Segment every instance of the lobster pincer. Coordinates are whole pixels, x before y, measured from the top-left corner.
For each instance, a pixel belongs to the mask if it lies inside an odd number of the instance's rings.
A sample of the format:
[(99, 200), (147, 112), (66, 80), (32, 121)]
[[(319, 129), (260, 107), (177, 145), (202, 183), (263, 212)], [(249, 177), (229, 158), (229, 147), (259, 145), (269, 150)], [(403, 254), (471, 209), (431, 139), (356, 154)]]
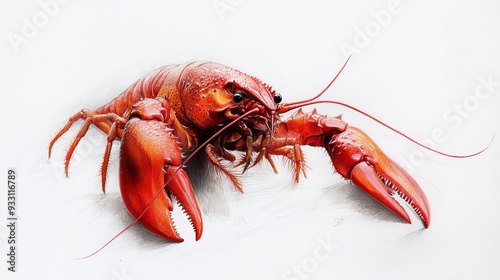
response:
[(201, 237), (203, 228), (201, 212), (193, 191), (189, 178), (183, 169), (181, 148), (182, 144), (173, 124), (175, 120), (168, 103), (164, 99), (145, 99), (138, 102), (132, 107), (131, 115), (123, 130), (122, 143), (120, 149), (120, 189), (123, 201), (132, 217), (149, 230), (159, 236), (174, 242), (183, 242), (176, 229), (171, 214), (173, 207), (171, 197), (175, 198), (191, 223), (197, 240)]
[[(299, 180), (299, 172), (305, 173), (305, 165), (303, 157), (295, 155), (301, 155), (300, 146), (305, 145), (326, 148), (335, 169), (343, 178), (350, 180), (355, 185), (367, 193), (405, 221), (412, 222), (404, 209), (393, 196), (398, 195), (409, 204), (420, 218), (426, 228), (430, 225), (430, 214), (428, 202), (424, 193), (416, 181), (402, 168), (385, 154), (368, 135), (356, 127), (350, 126), (339, 117), (329, 117), (319, 114), (314, 110), (308, 113), (304, 113), (300, 109), (288, 119), (278, 124), (276, 131), (276, 138), (270, 150), (270, 154), (278, 154), (285, 155), (294, 164), (295, 181)], [(293, 152), (283, 152), (283, 149), (296, 150)], [(283, 104), (283, 109), (288, 105)]]
[(402, 206), (392, 197), (397, 194), (409, 204), (421, 219), (425, 227), (428, 228), (430, 221), (430, 214), (428, 202), (424, 193), (416, 181), (401, 167), (387, 156), (375, 143), (371, 138), (358, 128), (349, 126), (346, 130), (339, 134), (333, 136), (330, 141), (326, 144), (326, 148), (334, 166), (338, 173), (344, 177), (351, 180), (353, 184), (357, 186), (404, 220), (411, 224), (410, 218)]

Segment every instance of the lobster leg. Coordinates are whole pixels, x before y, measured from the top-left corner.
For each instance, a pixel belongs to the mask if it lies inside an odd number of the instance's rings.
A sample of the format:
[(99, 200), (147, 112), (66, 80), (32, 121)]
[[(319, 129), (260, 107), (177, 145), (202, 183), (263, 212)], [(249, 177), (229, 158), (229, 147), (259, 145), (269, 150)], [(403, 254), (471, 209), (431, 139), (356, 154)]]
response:
[[(426, 197), (419, 185), (406, 171), (384, 154), (380, 148), (363, 132), (357, 128), (349, 126), (338, 117), (334, 118), (318, 114), (315, 110), (306, 114), (300, 110), (287, 120), (277, 125), (277, 136), (270, 150), (270, 154), (283, 154), (283, 149), (293, 145), (295, 150), (297, 144), (324, 147), (327, 151), (337, 172), (346, 179), (350, 179), (352, 183), (367, 193), (405, 221), (411, 223), (409, 216), (401, 205), (392, 196), (398, 194), (410, 205), (419, 216), (426, 228), (430, 225), (430, 211)], [(303, 165), (303, 159), (294, 157), (290, 152), (288, 158), (299, 165)], [(296, 168), (296, 174), (300, 169)]]
[(51, 157), (52, 148), (56, 141), (69, 130), (74, 123), (81, 119), (85, 121), (75, 138), (71, 143), (65, 158), (65, 173), (68, 177), (69, 162), (70, 163), (73, 153), (80, 141), (86, 134), (92, 123), (104, 132), (108, 134), (107, 139), (107, 144), (101, 168), (101, 181), (103, 194), (105, 191), (105, 185), (109, 160), (113, 142), (115, 139), (119, 139), (123, 128), (127, 120), (124, 118), (114, 113), (110, 113), (98, 114), (87, 109), (82, 109), (82, 110), (70, 118), (67, 123), (55, 136), (50, 142), (48, 152), (48, 157)]
[(187, 215), (192, 225), (196, 235), (196, 241), (202, 236), (202, 219), (200, 210), (189, 179), (182, 166), (182, 154), (179, 139), (174, 133), (174, 129), (170, 128), (172, 123), (170, 111), (167, 100), (162, 102), (155, 99), (144, 99), (133, 106), (131, 118), (127, 123), (123, 131), (121, 148), (119, 173), (121, 194), (125, 205), (131, 216), (149, 230), (162, 238), (175, 242), (183, 241), (175, 228), (171, 215), (173, 207), (170, 197), (174, 197)]

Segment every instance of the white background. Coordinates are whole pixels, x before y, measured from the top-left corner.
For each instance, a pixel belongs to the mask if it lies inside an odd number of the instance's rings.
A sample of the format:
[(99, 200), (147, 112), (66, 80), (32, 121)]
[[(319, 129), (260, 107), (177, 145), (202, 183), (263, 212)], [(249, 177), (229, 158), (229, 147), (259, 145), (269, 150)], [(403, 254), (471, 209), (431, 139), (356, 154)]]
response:
[[(133, 2), (129, 1), (68, 1), (43, 9), (48, 0), (0, 3), (1, 73), (2, 78), (0, 172), (6, 177), (7, 168), (14, 167), (18, 173), (18, 246), (17, 273), (7, 271), (6, 184), (0, 188), (0, 261), (0, 279), (211, 279), (498, 279), (500, 256), (499, 198), (500, 136), (499, 118), (500, 92), (500, 6), (497, 1), (400, 1), (396, 12), (384, 22), (377, 22), (374, 14), (384, 14), (390, 1), (293, 1), (270, 3), (266, 1), (160, 1)], [(327, 105), (317, 106), (320, 112), (332, 115), (343, 114), (344, 120), (363, 129), (394, 159), (404, 163), (427, 195), (432, 213), (431, 227), (425, 231), (415, 216), (413, 225), (406, 224), (334, 173), (323, 150), (306, 149), (310, 171), (298, 184), (291, 183), (290, 172), (285, 169), (275, 176), (265, 163), (243, 175), (245, 196), (214, 179), (202, 178), (204, 190), (197, 192), (204, 214), (204, 235), (197, 243), (186, 221), (178, 212), (174, 213), (185, 243), (170, 245), (136, 225), (92, 258), (76, 260), (98, 249), (132, 221), (123, 207), (117, 186), (118, 150), (113, 151), (106, 196), (100, 192), (99, 168), (106, 139), (98, 130), (92, 130), (77, 150), (70, 166), (70, 179), (64, 177), (62, 167), (65, 151), (76, 130), (72, 130), (56, 144), (52, 160), (47, 160), (47, 147), (51, 138), (72, 114), (84, 107), (94, 109), (107, 102), (134, 81), (159, 65), (197, 60), (217, 61), (256, 76), (273, 85), (287, 101), (304, 99), (320, 91), (346, 60), (340, 45), (358, 48), (342, 75), (323, 98), (342, 101), (360, 108), (421, 141), (425, 140), (444, 152), (466, 154), (481, 150), (497, 135), (487, 152), (473, 158), (455, 159), (433, 154), (422, 155), (420, 148), (378, 124), (345, 108)], [(482, 87), (480, 77), (494, 81), (489, 91)], [(439, 143), (431, 139), (435, 130), (443, 131)], [(481, 86), (481, 100), (473, 94)], [(370, 33), (363, 43), (360, 32)], [(458, 105), (464, 107), (462, 116), (457, 111)]]

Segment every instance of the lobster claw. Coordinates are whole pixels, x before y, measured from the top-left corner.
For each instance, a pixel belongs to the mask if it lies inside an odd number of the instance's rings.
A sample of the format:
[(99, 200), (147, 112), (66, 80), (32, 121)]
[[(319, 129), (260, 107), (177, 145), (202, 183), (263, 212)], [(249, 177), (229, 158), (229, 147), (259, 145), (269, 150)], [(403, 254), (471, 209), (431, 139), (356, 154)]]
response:
[(404, 220), (411, 224), (411, 220), (407, 213), (404, 209), (393, 197), (396, 193), (406, 201), (414, 210), (420, 218), (427, 229), (430, 223), (430, 212), (428, 203), (425, 195), (416, 181), (402, 168), (396, 163), (386, 156), (370, 137), (357, 128), (350, 126), (343, 132), (333, 136), (331, 140), (327, 145), (327, 149), (331, 157), (335, 169), (344, 177), (351, 180), (356, 185)]
[(161, 103), (154, 99), (146, 99), (137, 103), (132, 112), (131, 117), (124, 128), (120, 153), (120, 165), (119, 169), (120, 189), (125, 206), (131, 215), (148, 230), (161, 237), (174, 242), (180, 242), (184, 241), (178, 234), (171, 216), (173, 206), (170, 197), (175, 197), (179, 204), (184, 210), (193, 227), (197, 240), (202, 236), (202, 216), (189, 179), (182, 167), (182, 156), (178, 141), (165, 121), (166, 115)]

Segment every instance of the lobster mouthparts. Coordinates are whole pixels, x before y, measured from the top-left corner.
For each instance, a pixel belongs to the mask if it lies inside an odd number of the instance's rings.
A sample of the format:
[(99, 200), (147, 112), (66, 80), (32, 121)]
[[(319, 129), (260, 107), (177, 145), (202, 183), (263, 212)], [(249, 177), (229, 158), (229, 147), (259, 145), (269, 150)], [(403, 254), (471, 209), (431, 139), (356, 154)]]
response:
[(356, 185), (404, 220), (411, 224), (411, 220), (406, 211), (393, 196), (397, 194), (409, 204), (420, 218), (427, 229), (430, 223), (430, 212), (428, 203), (425, 195), (416, 181), (401, 167), (385, 155), (369, 136), (357, 128), (350, 126), (346, 131), (334, 136), (328, 144), (328, 150), (337, 171), (344, 177), (349, 179)]
[(183, 241), (176, 229), (171, 214), (173, 207), (170, 197), (174, 196), (193, 226), (197, 241), (201, 237), (203, 228), (201, 213), (189, 179), (182, 167), (182, 157), (177, 138), (162, 120), (131, 118), (125, 127), (122, 140), (120, 162), (120, 189), (125, 206), (131, 215), (148, 230), (161, 237), (174, 242), (179, 242)]

